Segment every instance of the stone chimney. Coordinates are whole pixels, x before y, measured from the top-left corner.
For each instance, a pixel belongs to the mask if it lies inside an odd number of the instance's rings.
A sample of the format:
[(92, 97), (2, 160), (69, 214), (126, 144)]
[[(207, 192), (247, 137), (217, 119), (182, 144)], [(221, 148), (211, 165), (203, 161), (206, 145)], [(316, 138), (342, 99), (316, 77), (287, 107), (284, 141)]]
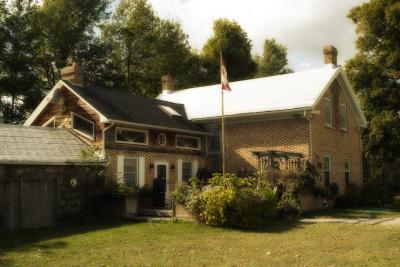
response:
[(79, 62), (75, 61), (71, 58), (69, 58), (67, 62), (67, 66), (61, 69), (61, 79), (71, 81), (78, 84), (83, 84), (83, 70)]
[(332, 45), (328, 45), (323, 48), (324, 58), (324, 63), (327, 64), (332, 64), (335, 68), (337, 65), (337, 57), (338, 53), (337, 49), (333, 46)]
[(175, 92), (175, 81), (171, 75), (169, 74), (162, 76), (161, 80), (162, 84), (162, 94), (168, 94), (173, 92), (174, 90)]

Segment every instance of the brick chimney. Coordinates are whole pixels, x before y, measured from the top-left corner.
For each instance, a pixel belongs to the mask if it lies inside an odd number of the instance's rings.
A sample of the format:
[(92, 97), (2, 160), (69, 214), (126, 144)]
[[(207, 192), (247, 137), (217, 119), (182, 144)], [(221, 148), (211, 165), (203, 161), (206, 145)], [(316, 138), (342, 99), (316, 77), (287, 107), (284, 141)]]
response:
[(83, 84), (83, 70), (79, 62), (76, 61), (71, 58), (69, 58), (67, 62), (67, 66), (61, 69), (61, 79), (71, 81), (78, 84)]
[(327, 64), (332, 64), (335, 68), (337, 65), (337, 57), (338, 53), (337, 49), (333, 46), (332, 45), (328, 45), (323, 48), (324, 58), (324, 63)]
[(171, 75), (169, 74), (162, 76), (161, 80), (162, 84), (162, 94), (168, 94), (173, 92), (174, 90), (175, 92), (175, 81)]

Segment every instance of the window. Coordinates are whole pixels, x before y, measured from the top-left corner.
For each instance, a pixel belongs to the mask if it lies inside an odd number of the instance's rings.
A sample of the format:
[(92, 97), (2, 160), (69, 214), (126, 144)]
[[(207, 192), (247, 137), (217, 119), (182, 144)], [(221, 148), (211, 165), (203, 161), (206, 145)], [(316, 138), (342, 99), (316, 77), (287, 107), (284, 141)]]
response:
[(55, 116), (54, 116), (51, 118), (46, 122), (41, 126), (43, 127), (55, 128)]
[(191, 179), (194, 175), (193, 174), (193, 163), (190, 161), (183, 161), (182, 164), (182, 182), (183, 182), (189, 183), (190, 177)]
[(325, 125), (331, 127), (332, 125), (332, 104), (330, 99), (326, 98), (325, 101), (325, 109), (324, 107), (325, 113)]
[(123, 172), (124, 170), (123, 178), (124, 182), (126, 185), (131, 187), (138, 186), (138, 158), (124, 158), (124, 165)]
[(340, 104), (339, 107), (339, 114), (340, 126), (341, 130), (346, 131), (347, 131), (348, 126), (347, 115), (347, 105), (345, 104)]
[(349, 159), (345, 159), (344, 166), (345, 182), (346, 187), (348, 187), (350, 184), (350, 171), (351, 173), (350, 165), (350, 161)]
[(72, 114), (72, 129), (86, 137), (92, 140), (94, 140), (94, 122), (91, 121), (77, 114), (73, 113)]
[(123, 128), (117, 127), (116, 129), (115, 140), (116, 142), (121, 143), (136, 144), (147, 145), (148, 143), (148, 132), (144, 130), (131, 129), (127, 128)]
[(217, 128), (209, 129), (209, 131), (211, 134), (212, 135), (208, 137), (209, 139), (207, 146), (208, 146), (208, 152), (213, 153), (220, 153), (221, 150), (220, 129), (219, 127), (215, 127)]
[(181, 135), (177, 135), (176, 138), (176, 146), (177, 148), (190, 149), (199, 150), (200, 148), (200, 138), (198, 137), (185, 136)]
[(167, 138), (165, 134), (164, 133), (160, 133), (157, 138), (158, 144), (161, 146), (165, 146), (167, 142)]
[(324, 166), (323, 164), (324, 170), (324, 181), (325, 187), (328, 187), (330, 185), (331, 181), (331, 157), (329, 155), (325, 155), (324, 158)]

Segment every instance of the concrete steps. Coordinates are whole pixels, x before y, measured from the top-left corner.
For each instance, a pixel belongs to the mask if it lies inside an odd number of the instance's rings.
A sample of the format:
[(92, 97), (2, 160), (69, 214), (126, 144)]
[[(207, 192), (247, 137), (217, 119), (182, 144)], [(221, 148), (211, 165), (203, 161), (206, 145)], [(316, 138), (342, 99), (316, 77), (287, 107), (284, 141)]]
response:
[(138, 216), (149, 217), (157, 217), (172, 218), (172, 210), (168, 209), (143, 209), (138, 211)]

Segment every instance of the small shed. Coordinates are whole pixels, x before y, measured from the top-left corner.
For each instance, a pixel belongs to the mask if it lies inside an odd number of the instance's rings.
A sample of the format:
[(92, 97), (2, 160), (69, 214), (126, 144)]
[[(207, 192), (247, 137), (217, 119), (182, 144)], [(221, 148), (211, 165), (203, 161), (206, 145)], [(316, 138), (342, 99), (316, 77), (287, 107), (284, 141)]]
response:
[(68, 129), (60, 128), (34, 127), (0, 124), (0, 229), (33, 228), (53, 225), (64, 218), (84, 211), (87, 207), (91, 197), (101, 193), (104, 187), (104, 179), (99, 177), (98, 172), (103, 163), (96, 160), (84, 160), (80, 152), (88, 147)]

